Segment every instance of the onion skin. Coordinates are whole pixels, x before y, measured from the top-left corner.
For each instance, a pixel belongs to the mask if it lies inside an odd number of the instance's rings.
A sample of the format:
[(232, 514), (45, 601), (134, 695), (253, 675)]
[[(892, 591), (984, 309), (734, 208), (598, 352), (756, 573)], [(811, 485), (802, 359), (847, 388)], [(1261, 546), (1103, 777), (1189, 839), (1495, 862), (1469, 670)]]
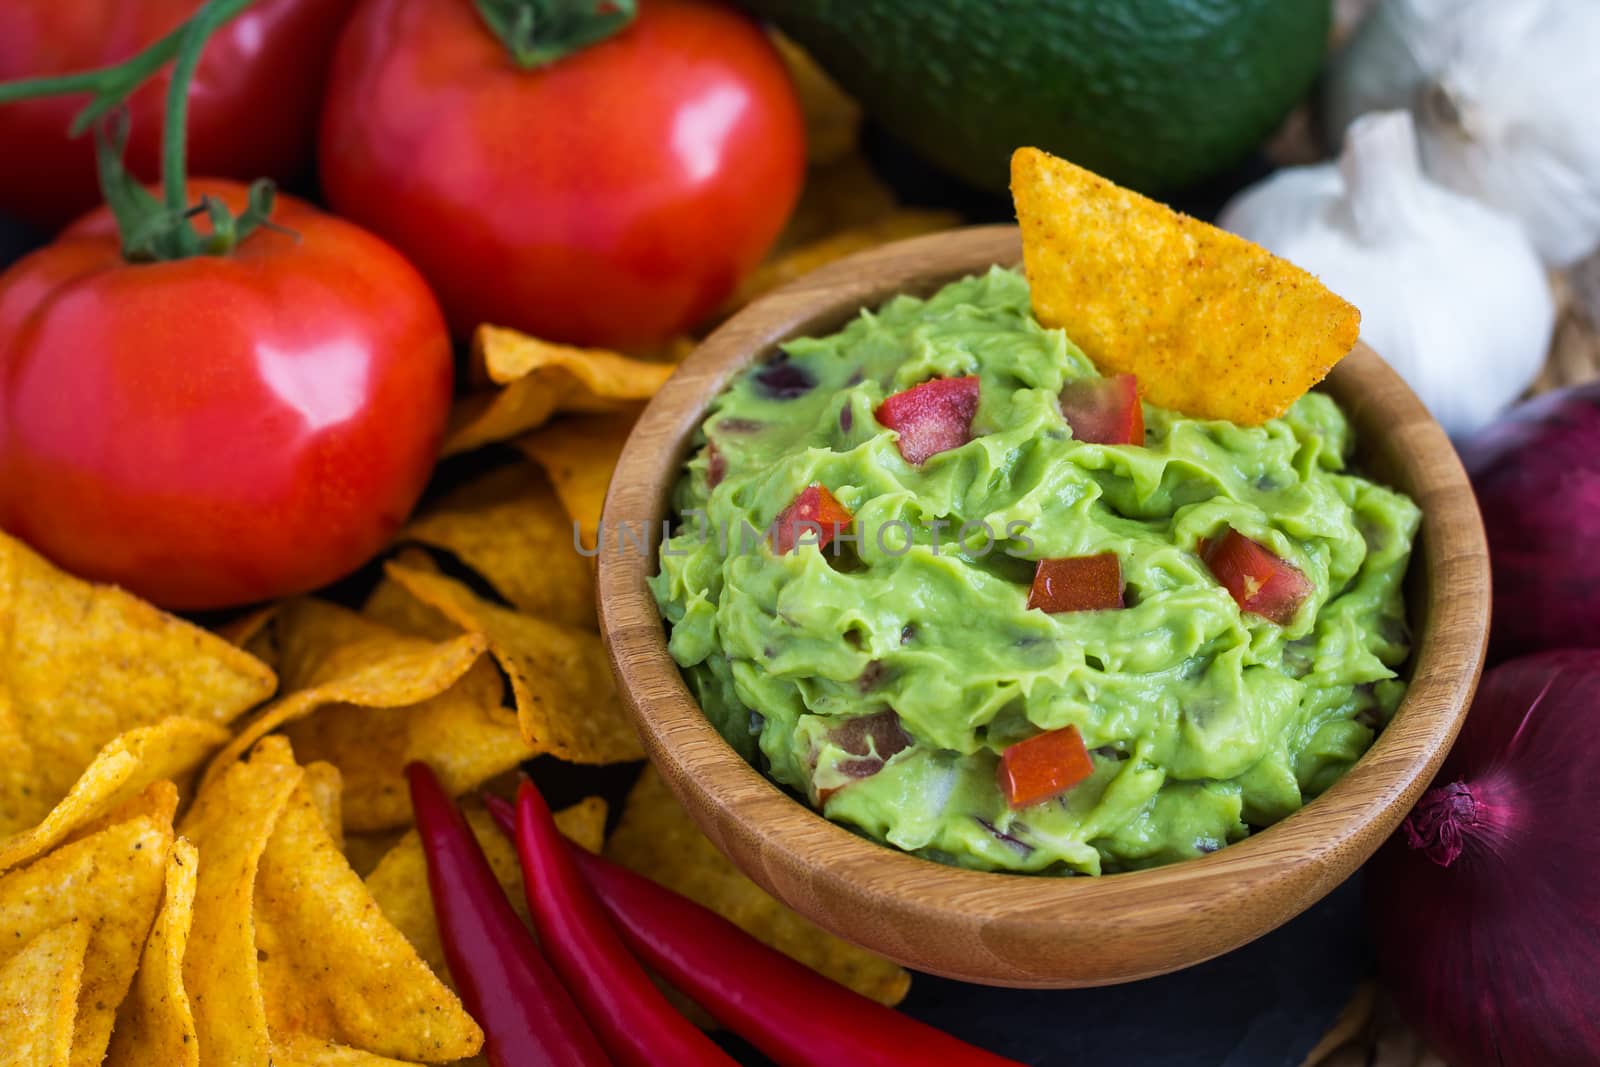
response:
[(1453, 1067), (1592, 1067), (1600, 1062), (1600, 836), (1594, 824), (1596, 771), (1600, 766), (1600, 650), (1564, 650), (1516, 659), (1486, 673), (1459, 739), (1424, 800), (1366, 867), (1365, 890), (1381, 975), (1403, 1014)]
[(1547, 648), (1600, 647), (1600, 382), (1547, 394), (1523, 404), (1462, 448), (1462, 458), (1476, 490), (1490, 548), (1494, 603), (1491, 633), (1491, 663)]

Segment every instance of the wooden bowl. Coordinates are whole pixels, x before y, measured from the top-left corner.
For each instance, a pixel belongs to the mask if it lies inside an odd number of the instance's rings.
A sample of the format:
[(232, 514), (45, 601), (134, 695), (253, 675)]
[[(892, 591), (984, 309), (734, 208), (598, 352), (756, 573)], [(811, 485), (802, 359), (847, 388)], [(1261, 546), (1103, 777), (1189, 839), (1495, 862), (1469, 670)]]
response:
[[(1397, 374), (1360, 344), (1324, 383), (1354, 423), (1362, 471), (1409, 494), (1423, 509), (1423, 522), (1407, 590), (1416, 634), (1409, 689), (1395, 718), (1356, 766), (1326, 793), (1274, 826), (1210, 855), (1151, 870), (1089, 878), (988, 873), (945, 866), (860, 837), (790, 797), (737, 755), (705, 719), (667, 651), (662, 620), (644, 581), (656, 568), (651, 556), (608, 543), (598, 561), (601, 624), (617, 679), (654, 763), (704, 832), (750, 877), (785, 903), (828, 930), (913, 968), (973, 982), (1020, 987), (1073, 987), (1116, 983), (1169, 972), (1227, 952), (1285, 923), (1348, 878), (1394, 829), (1432, 778), (1457, 732), (1482, 670), (1491, 601), (1483, 526), (1467, 479), (1448, 438)], [(606, 528), (641, 520), (660, 530), (693, 433), (709, 403), (733, 376), (789, 338), (830, 333), (859, 311), (903, 292), (926, 294), (961, 276), (1021, 260), (1017, 228), (993, 225), (905, 240), (827, 266), (755, 302), (727, 322), (688, 359), (644, 412), (622, 453), (604, 506)]]

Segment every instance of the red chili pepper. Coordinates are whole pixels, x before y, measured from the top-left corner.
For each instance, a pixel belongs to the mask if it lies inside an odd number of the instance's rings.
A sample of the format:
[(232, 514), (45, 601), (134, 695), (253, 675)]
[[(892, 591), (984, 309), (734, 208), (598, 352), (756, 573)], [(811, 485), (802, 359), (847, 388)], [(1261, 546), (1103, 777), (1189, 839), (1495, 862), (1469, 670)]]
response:
[(444, 792), (431, 768), (419, 762), (406, 767), (416, 822), (427, 863), (429, 886), (446, 959), (466, 1008), (486, 1032), (485, 1052), (492, 1067), (609, 1067), (611, 1061), (510, 905), (466, 820)]
[(531, 781), (523, 780), (518, 792), (515, 839), (524, 874), (527, 900), (541, 946), (618, 1067), (695, 1067), (699, 1065), (737, 1066), (734, 1061), (673, 1008), (624, 945), (578, 869), (543, 797)]
[(1011, 745), (1004, 751), (997, 767), (997, 782), (1010, 808), (1019, 809), (1054, 798), (1091, 776), (1094, 766), (1077, 726), (1070, 726), (1045, 732)]
[[(835, 983), (760, 942), (731, 923), (693, 901), (577, 847), (567, 849), (616, 930), (635, 956), (781, 1067), (1022, 1067), (1014, 1061), (983, 1051)], [(504, 801), (489, 800), (490, 809), (503, 829), (510, 830), (511, 809)]]

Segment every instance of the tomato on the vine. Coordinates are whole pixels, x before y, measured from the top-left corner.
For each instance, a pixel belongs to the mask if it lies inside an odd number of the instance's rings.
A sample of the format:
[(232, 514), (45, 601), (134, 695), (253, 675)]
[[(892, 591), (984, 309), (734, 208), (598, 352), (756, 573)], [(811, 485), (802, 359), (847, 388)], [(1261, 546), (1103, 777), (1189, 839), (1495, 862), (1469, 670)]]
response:
[[(76, 574), (116, 582), (168, 608), (199, 609), (241, 604), (311, 589), (344, 575), (382, 548), (414, 506), (435, 461), (452, 397), (452, 361), (444, 318), (423, 279), (396, 251), (354, 225), (288, 198), (280, 198), (271, 220), (289, 231), (258, 229), (227, 253), (147, 263), (125, 262), (111, 212), (97, 211), (0, 275), (0, 524)], [(209, 194), (241, 213), (247, 191), (232, 183), (194, 182), (191, 194)]]
[[(260, 0), (212, 38), (192, 82), (189, 138), (190, 172), (220, 177), (292, 179), (309, 167), (328, 62), (354, 0)], [(5, 0), (0, 5), (0, 80), (83, 71), (124, 60), (174, 29), (201, 7), (203, 0)], [(0, 108), (0, 212), (42, 228), (56, 229), (99, 202), (93, 146), (89, 137), (69, 138), (69, 128), (84, 98), (59, 95)], [(157, 177), (163, 102), (171, 70), (156, 75), (128, 99), (132, 122), (127, 164), (143, 180)]]
[[(804, 133), (801, 113), (783, 63), (757, 24), (727, 6), (707, 0), (640, 0), (633, 21), (610, 37), (567, 50), (563, 41), (538, 37), (548, 22), (530, 18), (531, 36), (520, 50), (489, 27), (488, 11), (513, 24), (527, 0), (362, 0), (341, 39), (327, 96), (319, 159), (323, 188), (333, 208), (394, 242), (429, 278), (458, 334), (487, 321), (522, 329), (550, 339), (591, 345), (646, 346), (691, 327), (715, 310), (772, 244), (795, 204), (804, 172)], [(596, 0), (594, 18), (606, 18), (623, 4)]]

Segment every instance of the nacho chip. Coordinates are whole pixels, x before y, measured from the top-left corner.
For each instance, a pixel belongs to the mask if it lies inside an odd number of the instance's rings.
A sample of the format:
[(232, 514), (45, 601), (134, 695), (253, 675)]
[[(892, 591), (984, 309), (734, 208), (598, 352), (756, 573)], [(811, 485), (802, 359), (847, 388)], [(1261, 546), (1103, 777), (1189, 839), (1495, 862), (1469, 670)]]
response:
[[(365, 879), (367, 888), (388, 920), (403, 933), (436, 974), (450, 981), (428, 887), (426, 863), (416, 831), (408, 831)], [(518, 916), (531, 927), (525, 897), (524, 884), (515, 848), (480, 803), (473, 798), (462, 802), (465, 816)], [(555, 814), (556, 823), (569, 840), (596, 854), (602, 848), (607, 808), (601, 797), (590, 797)]]
[(832, 935), (785, 907), (743, 875), (698, 829), (652, 766), (647, 768), (627, 799), (621, 822), (606, 847), (606, 856), (710, 908), (766, 943), (833, 980), (886, 1005), (896, 1005), (909, 991), (910, 976), (904, 969)]
[(260, 860), (254, 904), (257, 949), (268, 1029), (279, 1044), (289, 1035), (311, 1035), (380, 1055), (421, 1062), (446, 1062), (478, 1053), (483, 1034), (456, 998), (437, 980), (399, 931), (384, 918), (360, 878), (348, 867), (302, 781), (282, 811)]
[(605, 495), (611, 476), (636, 417), (630, 414), (565, 419), (516, 441), (517, 447), (544, 469), (571, 520), (577, 524), (581, 542), (591, 552), (596, 548)]
[(270, 695), (276, 682), (266, 666), (208, 632), (162, 612), (115, 587), (91, 585), (56, 569), (15, 539), (0, 532), (0, 754), (0, 836), (37, 826), (67, 794), (104, 747), (128, 731), (177, 716), (221, 726)]
[(588, 631), (552, 624), (483, 601), (462, 584), (441, 575), (407, 570), (391, 561), (385, 572), (419, 599), (441, 612), (462, 628), (486, 636), (491, 652), (510, 680), (522, 736), (534, 754), (550, 754), (573, 763), (602, 764), (644, 759), (643, 748), (625, 712), (609, 671), (599, 637)]
[(637, 409), (658, 390), (675, 368), (673, 364), (639, 360), (608, 350), (579, 348), (536, 339), (511, 330), (481, 325), (473, 338), (476, 377), (504, 386), (497, 392), (469, 396), (454, 412), (444, 448), (447, 456), (518, 436), (542, 425), (559, 412), (605, 412)]
[(265, 629), (276, 615), (278, 604), (272, 603), (249, 611), (213, 629), (216, 634), (237, 647), (250, 649), (257, 636)]
[(482, 658), (450, 688), (435, 698), (404, 709), (368, 708), (349, 705), (329, 705), (284, 729), (302, 758), (326, 760), (336, 765), (343, 774), (343, 815), (345, 828), (366, 832), (410, 825), (412, 818), (404, 767), (415, 759), (427, 759), (438, 771), (443, 787), (452, 795), (461, 795), (537, 754), (523, 739), (516, 714), (503, 706), (504, 682), (492, 662)]
[(267, 738), (258, 745), (248, 762), (234, 762), (200, 792), (182, 825), (183, 834), (195, 843), (201, 858), (196, 888), (190, 942), (195, 947), (183, 959), (184, 988), (203, 994), (194, 1000), (194, 1024), (202, 1057), (209, 1063), (263, 1064), (269, 1062), (271, 1047), (261, 989), (254, 917), (255, 884), (261, 856), (276, 824), (303, 775), (283, 738)]
[(0, 1032), (5, 1038), (0, 1044), (0, 1067), (70, 1067), (75, 1018), (91, 925), (90, 921), (71, 921), (36, 936), (0, 967)]
[(859, 135), (862, 119), (861, 107), (826, 74), (809, 53), (782, 33), (771, 31), (770, 36), (788, 70), (805, 119), (807, 154), (809, 162), (814, 165), (834, 161), (854, 151)]
[(465, 634), (437, 643), (396, 633), (353, 612), (322, 601), (303, 599), (285, 605), (274, 627), (279, 649), (283, 696), (254, 716), (211, 763), (204, 782), (209, 785), (260, 738), (323, 707), (338, 705), (396, 709), (423, 703), (449, 689), (480, 659), (487, 641), (478, 634)]
[(1359, 333), (1359, 312), (1311, 275), (1244, 239), (1179, 213), (1037, 149), (1021, 148), (1012, 158), (1012, 189), (1022, 233), (1025, 265), (1035, 314), (1043, 325), (1063, 328), (1104, 373), (1133, 373), (1146, 401), (1196, 417), (1253, 425), (1281, 415), (1350, 351)]
[[(460, 629), (435, 610), (420, 601), (385, 574), (375, 587), (362, 607), (362, 615), (395, 631), (436, 641), (443, 641), (459, 635)], [(413, 545), (399, 549), (392, 560), (409, 570), (437, 573), (439, 569), (427, 551)]]
[(21, 948), (40, 935), (65, 924), (82, 923), (90, 929), (78, 996), (70, 1059), (71, 1067), (95, 1067), (104, 1058), (118, 1006), (127, 994), (161, 899), (166, 861), (174, 837), (170, 823), (142, 815), (63, 846), (25, 866), (0, 876), (0, 967), (4, 967)]
[(116, 805), (104, 814), (77, 827), (62, 842), (67, 843), (79, 840), (121, 823), (140, 817), (148, 817), (160, 824), (174, 824), (180, 800), (179, 790), (172, 780), (163, 780), (151, 784), (141, 792)]
[(42, 854), (77, 829), (141, 793), (153, 783), (183, 776), (199, 767), (205, 757), (222, 746), (231, 735), (224, 727), (198, 719), (176, 717), (130, 731), (104, 746), (68, 793), (38, 825), (0, 839), (0, 872)]
[(342, 802), (343, 776), (339, 767), (327, 761), (316, 761), (302, 752), (290, 737), (291, 744), (296, 753), (296, 758), (303, 761), (304, 776), (301, 785), (318, 814), (324, 827), (342, 853), (344, 847)]
[(552, 622), (591, 628), (596, 626), (592, 569), (573, 544), (573, 528), (561, 503), (544, 474), (530, 463), (519, 461), (493, 471), (451, 493), (406, 527), (400, 539), (420, 542), (448, 552), (485, 579), (501, 597), (521, 611)]
[(741, 306), (820, 267), (849, 255), (895, 241), (954, 227), (961, 223), (961, 217), (951, 212), (913, 209), (898, 209), (873, 220), (835, 232), (795, 248), (762, 264), (740, 287), (733, 300), (734, 305)]
[(345, 833), (344, 852), (347, 861), (355, 872), (365, 879), (409, 831), (403, 827), (386, 830), (365, 832), (353, 831)]
[(247, 761), (232, 764), (198, 797), (184, 829), (196, 839), (201, 858), (191, 948), (185, 959), (186, 988), (205, 991), (194, 1004), (202, 1061), (227, 1063), (323, 1063), (381, 1063), (386, 1055), (422, 1062), (438, 1062), (473, 1055), (481, 1045), (481, 1033), (454, 996), (430, 974), (399, 932), (389, 925), (338, 850), (286, 739), (273, 735), (256, 746)]
[(283, 1038), (274, 1040), (272, 1067), (415, 1067), (410, 1061), (397, 1060), (341, 1045), (335, 1042), (300, 1034), (290, 1034)]
[(190, 935), (198, 869), (198, 852), (190, 841), (180, 838), (174, 842), (165, 871), (164, 899), (144, 950), (132, 991), (118, 1013), (108, 1060), (119, 1067), (199, 1067), (199, 1044), (189, 997), (183, 981), (183, 964)]

